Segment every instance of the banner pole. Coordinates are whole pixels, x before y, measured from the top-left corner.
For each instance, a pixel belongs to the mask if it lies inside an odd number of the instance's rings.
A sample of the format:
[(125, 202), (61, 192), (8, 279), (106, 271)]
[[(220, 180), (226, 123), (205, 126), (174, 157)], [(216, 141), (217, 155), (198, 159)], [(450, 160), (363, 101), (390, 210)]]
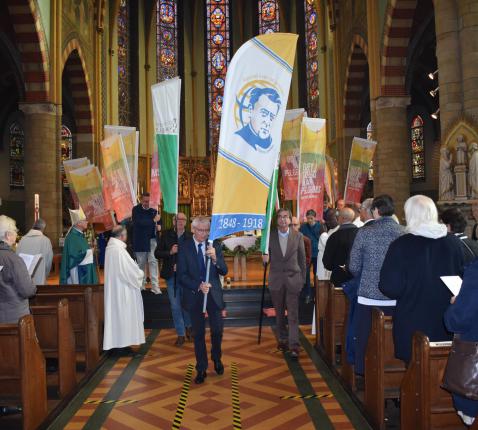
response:
[[(208, 257), (206, 257), (207, 261), (206, 272), (206, 276), (205, 283), (209, 283), (210, 273), (211, 259)], [(207, 309), (207, 305), (208, 293), (206, 293), (205, 295), (204, 293), (203, 306), (203, 314), (205, 314)], [(212, 241), (208, 241), (208, 243), (211, 247), (212, 245)]]
[(259, 320), (258, 339), (258, 344), (262, 343), (261, 342), (262, 329), (263, 321), (263, 313), (265, 297), (266, 281), (267, 266), (268, 264), (267, 263), (263, 263), (264, 268), (263, 279), (262, 291), (261, 304)]

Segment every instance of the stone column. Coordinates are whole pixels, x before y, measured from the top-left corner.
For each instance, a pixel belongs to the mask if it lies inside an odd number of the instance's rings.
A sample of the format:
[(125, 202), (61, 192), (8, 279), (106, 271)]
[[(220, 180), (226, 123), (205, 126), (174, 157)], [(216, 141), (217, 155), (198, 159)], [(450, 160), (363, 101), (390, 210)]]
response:
[[(439, 94), (440, 98), (440, 118), (442, 137), (445, 138), (444, 134), (451, 123), (461, 116), (463, 107), (462, 68), (459, 58), (464, 58), (463, 52), (461, 52), (458, 30), (458, 8), (455, 0), (434, 0), (435, 14), (436, 46), (436, 52), (438, 63), (438, 81), (440, 88)], [(467, 43), (474, 44), (470, 39)], [(474, 0), (470, 0), (470, 5), (473, 1)]]
[(62, 228), (62, 219), (60, 173), (59, 168), (60, 164), (59, 133), (56, 105), (48, 103), (28, 104), (20, 104), (20, 109), (25, 113), (25, 159), (24, 165), (25, 173), (25, 195), (26, 227), (31, 226), (34, 220), (34, 194), (39, 194), (40, 202), (40, 217), (46, 221), (46, 233), (52, 241), (53, 247), (57, 247)]
[(472, 117), (476, 121), (478, 121), (478, 0), (458, 0), (459, 26), (459, 37), (461, 45), (461, 62), (463, 86), (463, 109), (465, 114)]
[(378, 97), (372, 109), (375, 113), (375, 136), (378, 142), (375, 155), (374, 176), (374, 195), (377, 196), (385, 193), (391, 195), (395, 202), (397, 215), (401, 220), (403, 216), (403, 204), (410, 195), (410, 175), (411, 171), (410, 160), (410, 150), (407, 117), (407, 106), (410, 101), (409, 97)]

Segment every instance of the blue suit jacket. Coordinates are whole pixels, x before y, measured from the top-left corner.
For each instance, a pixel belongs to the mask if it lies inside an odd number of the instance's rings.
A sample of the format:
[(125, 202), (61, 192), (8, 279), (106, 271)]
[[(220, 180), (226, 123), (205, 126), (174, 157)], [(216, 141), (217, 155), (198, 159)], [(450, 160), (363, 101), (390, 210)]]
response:
[[(179, 249), (177, 263), (177, 280), (178, 284), (183, 290), (183, 307), (187, 310), (202, 309), (204, 294), (198, 289), (201, 282), (199, 265), (195, 243), (193, 238), (188, 238), (183, 241)], [(219, 275), (225, 276), (228, 270), (221, 248), (221, 244), (215, 241), (213, 245), (216, 251), (216, 266), (211, 263), (209, 281), (212, 287), (209, 291), (208, 300), (212, 298), (220, 309), (224, 308), (223, 294)]]

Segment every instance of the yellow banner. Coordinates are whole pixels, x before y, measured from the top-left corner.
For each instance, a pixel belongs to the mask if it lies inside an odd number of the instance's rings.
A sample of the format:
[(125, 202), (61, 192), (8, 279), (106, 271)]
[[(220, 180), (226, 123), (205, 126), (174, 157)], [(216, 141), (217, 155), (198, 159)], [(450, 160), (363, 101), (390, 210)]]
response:
[(89, 222), (103, 225), (105, 230), (110, 230), (114, 225), (114, 221), (110, 212), (106, 210), (103, 197), (101, 177), (98, 168), (92, 165), (70, 171), (70, 178), (79, 199), (80, 204)]

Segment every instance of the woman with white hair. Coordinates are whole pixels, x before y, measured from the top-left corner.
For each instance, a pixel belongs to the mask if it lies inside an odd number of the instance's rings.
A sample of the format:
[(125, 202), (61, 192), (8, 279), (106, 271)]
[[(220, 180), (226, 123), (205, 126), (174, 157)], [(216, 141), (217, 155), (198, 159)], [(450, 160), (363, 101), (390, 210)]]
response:
[(454, 236), (447, 235), (447, 226), (439, 224), (437, 208), (431, 198), (421, 195), (416, 195), (407, 200), (404, 207), (407, 225), (405, 234), (391, 243), (381, 269), (379, 288), (386, 296), (397, 301), (395, 310), (393, 332), (396, 357), (408, 363), (411, 358), (412, 337), (415, 332), (420, 331), (429, 337), (430, 341), (442, 341), (451, 340), (451, 335), (445, 328), (443, 316), (450, 302), (452, 294), (441, 280), (441, 276), (462, 275), (464, 259), (460, 241)]
[(17, 323), (20, 318), (25, 315), (30, 313), (28, 298), (32, 296), (36, 293), (36, 288), (32, 281), (24, 261), (10, 248), (16, 243), (17, 233), (16, 224), (14, 220), (4, 215), (0, 215), (0, 323)]

